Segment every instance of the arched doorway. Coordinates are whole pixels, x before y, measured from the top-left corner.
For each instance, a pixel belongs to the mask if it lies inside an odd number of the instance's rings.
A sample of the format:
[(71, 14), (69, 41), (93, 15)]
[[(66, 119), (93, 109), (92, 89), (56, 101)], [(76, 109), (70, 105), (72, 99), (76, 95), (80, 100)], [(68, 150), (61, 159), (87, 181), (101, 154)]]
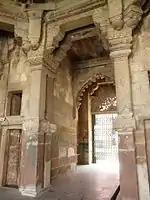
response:
[[(97, 83), (94, 83), (87, 88), (84, 93), (81, 100), (80, 105), (78, 112), (78, 167), (87, 166), (91, 167), (91, 171), (94, 169), (97, 173), (97, 180), (99, 184), (99, 187), (105, 187), (109, 190), (108, 192), (110, 196), (114, 193), (119, 184), (119, 167), (118, 140), (118, 136), (117, 132), (113, 128), (113, 123), (117, 116), (116, 100), (115, 87), (112, 83), (103, 82), (101, 80), (97, 80)], [(98, 82), (101, 82), (99, 85)]]

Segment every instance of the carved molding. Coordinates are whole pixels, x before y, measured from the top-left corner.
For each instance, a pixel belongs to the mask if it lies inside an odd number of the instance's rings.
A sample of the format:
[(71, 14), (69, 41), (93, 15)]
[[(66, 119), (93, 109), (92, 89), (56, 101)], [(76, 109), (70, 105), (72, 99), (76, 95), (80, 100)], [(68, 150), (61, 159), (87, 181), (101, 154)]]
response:
[(62, 21), (63, 18), (63, 21), (69, 21), (74, 20), (79, 17), (80, 19), (80, 14), (85, 15), (86, 17), (87, 13), (90, 13), (91, 16), (93, 14), (89, 11), (91, 11), (96, 8), (98, 8), (105, 5), (106, 3), (106, 1), (104, 0), (87, 0), (87, 1), (83, 3), (84, 2), (79, 2), (78, 4), (74, 5), (71, 7), (64, 9), (59, 9), (55, 11), (47, 13), (46, 17), (46, 21), (49, 22), (53, 23), (54, 22)]
[(89, 78), (89, 79), (85, 81), (85, 83), (77, 93), (77, 96), (75, 97), (76, 101), (76, 106), (79, 110), (83, 96), (86, 90), (88, 90), (89, 87), (93, 85), (92, 84), (97, 82), (99, 80), (104, 80), (104, 76), (100, 73), (99, 73), (95, 75), (94, 76)]
[[(44, 56), (45, 63), (49, 64), (53, 70), (54, 69), (56, 72), (59, 65), (67, 55), (67, 53), (70, 49), (72, 45), (72, 42), (76, 40), (77, 40), (77, 37), (79, 40), (80, 31), (76, 31), (73, 33), (69, 33), (65, 38), (65, 39), (61, 45), (54, 53), (50, 53), (49, 49), (48, 52), (46, 49), (45, 54), (45, 58)], [(84, 32), (87, 33), (87, 32), (89, 33), (85, 36), (84, 34), (84, 37), (88, 37), (90, 33), (87, 31), (90, 29), (85, 29), (87, 30), (83, 30), (82, 33)], [(92, 34), (98, 34), (97, 31), (93, 31)], [(104, 59), (99, 59), (98, 58), (99, 62), (103, 62), (102, 60)], [(107, 64), (108, 62), (108, 57), (107, 59)], [(96, 59), (94, 60), (98, 63)], [(92, 63), (93, 65), (93, 61), (92, 59)], [(61, 39), (63, 38), (58, 38)], [(108, 49), (108, 44), (107, 47)], [(81, 37), (82, 39), (82, 36)], [(106, 60), (105, 61), (106, 63)]]
[[(92, 69), (91, 73), (83, 72), (85, 73), (79, 73), (78, 77), (74, 79), (73, 87), (74, 95), (74, 103), (77, 105), (75, 105), (78, 109), (80, 106), (80, 104), (85, 91), (86, 91), (90, 86), (92, 90), (92, 84), (96, 83), (97, 86), (98, 80), (100, 80), (100, 82), (114, 82), (113, 77), (114, 79), (113, 73), (113, 69), (112, 65), (105, 68), (104, 69), (100, 67), (101, 68), (94, 68), (97, 70)], [(76, 76), (76, 75), (77, 74), (73, 75)], [(91, 91), (90, 91), (91, 93), (93, 92)], [(94, 87), (93, 90), (95, 89)]]
[(115, 54), (113, 55), (117, 55), (121, 57), (121, 55), (123, 55), (127, 54), (131, 52), (131, 48), (130, 50), (132, 43), (131, 45), (132, 41), (132, 29), (126, 26), (125, 25), (123, 29), (119, 31), (115, 30), (111, 27), (109, 27), (108, 31), (108, 35), (110, 47), (110, 56), (112, 56), (112, 52)]
[(47, 24), (46, 37), (47, 37), (46, 40), (46, 48), (49, 54), (53, 54), (52, 53), (55, 49), (55, 48), (59, 47), (59, 42), (62, 41), (63, 37), (64, 39), (65, 33), (65, 31), (64, 33), (60, 26), (60, 24), (53, 23), (55, 24)]

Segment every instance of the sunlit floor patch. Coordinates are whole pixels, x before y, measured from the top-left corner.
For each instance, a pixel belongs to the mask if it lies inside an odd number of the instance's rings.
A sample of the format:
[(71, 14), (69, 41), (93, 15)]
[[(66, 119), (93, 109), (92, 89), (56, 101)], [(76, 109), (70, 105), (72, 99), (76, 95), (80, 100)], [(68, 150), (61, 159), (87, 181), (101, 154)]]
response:
[(98, 167), (100, 171), (110, 173), (114, 173), (118, 174), (119, 172), (119, 162), (110, 160), (102, 160), (100, 161), (101, 160), (97, 161), (97, 167)]

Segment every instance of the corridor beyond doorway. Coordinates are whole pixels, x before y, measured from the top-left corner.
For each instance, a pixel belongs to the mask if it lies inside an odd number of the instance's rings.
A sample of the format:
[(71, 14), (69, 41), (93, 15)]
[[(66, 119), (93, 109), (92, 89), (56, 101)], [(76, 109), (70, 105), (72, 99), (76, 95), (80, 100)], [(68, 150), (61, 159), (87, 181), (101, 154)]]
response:
[(94, 124), (93, 131), (93, 162), (99, 164), (107, 165), (109, 163), (112, 165), (117, 165), (119, 164), (118, 155), (118, 135), (113, 129), (113, 122), (117, 116), (117, 114), (113, 113), (108, 113), (106, 114), (95, 114), (93, 118), (94, 119), (93, 126)]

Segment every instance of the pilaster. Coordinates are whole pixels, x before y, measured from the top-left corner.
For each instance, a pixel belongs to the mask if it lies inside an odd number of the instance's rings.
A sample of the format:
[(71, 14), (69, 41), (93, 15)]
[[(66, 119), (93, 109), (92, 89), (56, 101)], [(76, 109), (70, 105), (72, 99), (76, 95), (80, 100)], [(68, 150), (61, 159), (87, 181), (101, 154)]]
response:
[(92, 150), (91, 146), (93, 146), (89, 143), (91, 142), (90, 122), (91, 124), (90, 119), (91, 118), (90, 115), (91, 110), (90, 107), (90, 97), (87, 91), (86, 91), (83, 96), (82, 100), (81, 105), (78, 111), (78, 155), (79, 155), (78, 159), (78, 163), (81, 164), (90, 164), (88, 163), (92, 162), (92, 158), (90, 157), (92, 154)]
[[(24, 117), (23, 126), (22, 148), (21, 167), (21, 171), (20, 190), (23, 195), (35, 197), (44, 190), (50, 186), (51, 176), (51, 139), (52, 133), (56, 131), (56, 127), (53, 123), (50, 117), (50, 113), (47, 113), (48, 108), (48, 103), (52, 103), (51, 102), (53, 95), (47, 97), (48, 92), (47, 87), (47, 77), (50, 77), (51, 82), (50, 83), (51, 90), (49, 92), (53, 92), (53, 80), (55, 76), (55, 73), (44, 59), (45, 38), (45, 34), (42, 35), (41, 41), (39, 42), (38, 37), (33, 37), (31, 33), (30, 38), (32, 40), (30, 48), (25, 49), (27, 53), (28, 60), (30, 64), (30, 87), (29, 108), (29, 112), (28, 116)], [(45, 33), (45, 25), (43, 25), (43, 32)], [(53, 113), (53, 110), (48, 109)], [(35, 20), (34, 18), (30, 20)]]
[(125, 26), (121, 31), (116, 31), (110, 28), (109, 33), (108, 31), (110, 46), (111, 44), (110, 51), (110, 55), (114, 62), (115, 79), (116, 89), (117, 102), (118, 112), (118, 116), (114, 124), (114, 128), (118, 131), (120, 143), (119, 141), (119, 149), (120, 171), (120, 181), (121, 195), (121, 199), (130, 199), (137, 200), (139, 199), (138, 194), (137, 179), (137, 175), (135, 147), (134, 134), (135, 124), (135, 120), (133, 115), (132, 104), (132, 91), (130, 75), (129, 60), (129, 56), (131, 52), (132, 30)]

